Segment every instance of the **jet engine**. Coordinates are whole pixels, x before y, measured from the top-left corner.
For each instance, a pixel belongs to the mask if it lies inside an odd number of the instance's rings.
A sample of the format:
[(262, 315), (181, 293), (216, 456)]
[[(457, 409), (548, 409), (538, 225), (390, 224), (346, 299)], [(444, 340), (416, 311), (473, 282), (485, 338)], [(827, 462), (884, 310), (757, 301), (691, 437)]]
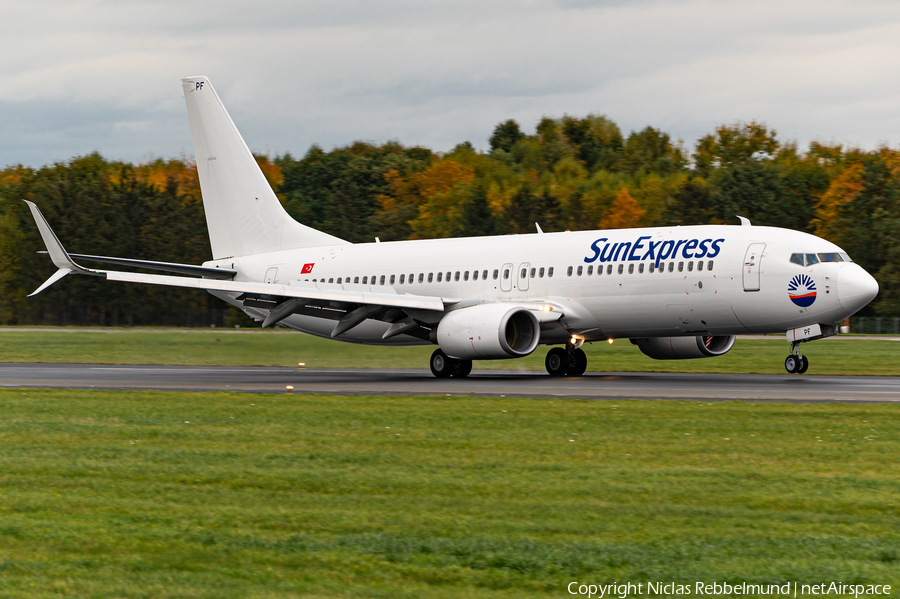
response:
[(636, 338), (630, 340), (647, 356), (657, 360), (688, 359), (711, 357), (723, 355), (733, 347), (735, 340), (735, 336), (701, 336)]
[(486, 303), (449, 312), (440, 321), (436, 330), (436, 340), (439, 346), (448, 356), (459, 359), (493, 359), (516, 358), (526, 356), (533, 352), (538, 344), (540, 336), (540, 326), (535, 314), (528, 310), (502, 303)]

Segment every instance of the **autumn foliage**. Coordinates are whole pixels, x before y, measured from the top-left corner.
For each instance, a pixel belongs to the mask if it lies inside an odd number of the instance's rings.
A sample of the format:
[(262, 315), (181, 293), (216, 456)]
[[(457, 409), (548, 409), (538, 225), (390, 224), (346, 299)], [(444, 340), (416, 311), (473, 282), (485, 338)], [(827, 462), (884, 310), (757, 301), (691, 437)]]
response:
[[(889, 147), (868, 151), (814, 141), (804, 150), (779, 140), (774, 129), (755, 121), (721, 125), (689, 148), (653, 126), (624, 135), (610, 118), (595, 114), (583, 117), (542, 118), (530, 134), (512, 119), (498, 125), (488, 139), (491, 148), (480, 152), (467, 141), (444, 153), (392, 142), (380, 145), (362, 142), (326, 151), (315, 145), (301, 158), (257, 156), (257, 163), (289, 213), (299, 221), (353, 242), (458, 236), (534, 233), (536, 221), (546, 231), (649, 227), (735, 222), (738, 213), (754, 223), (812, 232), (838, 243), (879, 280), (881, 290), (876, 304), (867, 311), (900, 315), (900, 155)], [(52, 272), (52, 264), (34, 252), (43, 246), (21, 198), (36, 201), (70, 251), (199, 264), (210, 257), (196, 167), (190, 159), (158, 160), (137, 164), (109, 161), (94, 153), (37, 169), (11, 165), (0, 172), (0, 324), (225, 324), (227, 308), (210, 296), (178, 290), (107, 284), (87, 277), (75, 277), (26, 302), (25, 297)]]

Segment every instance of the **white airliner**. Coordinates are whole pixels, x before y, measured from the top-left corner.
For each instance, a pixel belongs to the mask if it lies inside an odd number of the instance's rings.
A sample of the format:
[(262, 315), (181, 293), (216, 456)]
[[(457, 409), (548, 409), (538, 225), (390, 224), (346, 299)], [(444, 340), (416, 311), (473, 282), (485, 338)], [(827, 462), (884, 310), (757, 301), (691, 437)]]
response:
[[(810, 363), (798, 350), (800, 343), (836, 334), (836, 323), (862, 309), (878, 294), (878, 282), (836, 245), (813, 235), (780, 228), (755, 226), (740, 216), (742, 226), (715, 225), (546, 233), (536, 226), (536, 234), (354, 244), (298, 223), (285, 212), (206, 76), (182, 79), (213, 258), (199, 266), (67, 253), (37, 207), (28, 202), (52, 261), (58, 269), (32, 296), (71, 273), (104, 277), (108, 280), (203, 289), (235, 306), (267, 327), (277, 325), (317, 336), (370, 345), (436, 344), (429, 366), (436, 377), (467, 377), (475, 360), (516, 358), (529, 355), (540, 345), (554, 345), (545, 358), (550, 375), (582, 376), (588, 364), (581, 344), (627, 337), (647, 356), (657, 359), (685, 359), (718, 356), (730, 351), (738, 334), (786, 333), (791, 349), (784, 366), (791, 373), (804, 373)], [(73, 259), (176, 273), (180, 276), (86, 269)]]

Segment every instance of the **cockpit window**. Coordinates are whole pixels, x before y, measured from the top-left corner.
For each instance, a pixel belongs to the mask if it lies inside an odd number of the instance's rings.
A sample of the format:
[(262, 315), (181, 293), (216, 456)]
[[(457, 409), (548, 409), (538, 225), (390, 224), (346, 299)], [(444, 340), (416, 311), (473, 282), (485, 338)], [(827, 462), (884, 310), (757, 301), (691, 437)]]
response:
[(841, 262), (852, 262), (848, 254), (844, 252), (828, 252), (815, 254), (809, 253), (808, 254), (796, 253), (791, 254), (790, 262), (802, 266), (810, 266), (818, 263)]

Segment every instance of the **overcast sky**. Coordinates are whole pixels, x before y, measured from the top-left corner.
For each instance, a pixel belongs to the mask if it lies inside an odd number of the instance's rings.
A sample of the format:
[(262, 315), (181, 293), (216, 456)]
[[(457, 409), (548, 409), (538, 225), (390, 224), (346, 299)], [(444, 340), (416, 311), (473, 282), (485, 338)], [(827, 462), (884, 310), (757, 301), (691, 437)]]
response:
[(314, 142), (327, 149), (361, 139), (381, 142), (391, 139), (444, 151), (466, 140), (483, 149), (496, 123), (513, 117), (530, 133), (542, 116), (607, 114), (627, 133), (651, 124), (690, 144), (722, 122), (758, 119), (777, 129), (782, 139), (837, 141), (869, 148), (900, 143), (900, 1), (689, 0), (559, 1), (298, 0), (277, 2), (153, 0), (143, 1), (31, 0), (5, 4), (0, 25), (0, 166), (18, 163), (38, 166), (96, 150), (109, 158), (135, 161), (193, 153), (179, 78), (189, 75), (208, 75), (252, 150), (302, 156)]

